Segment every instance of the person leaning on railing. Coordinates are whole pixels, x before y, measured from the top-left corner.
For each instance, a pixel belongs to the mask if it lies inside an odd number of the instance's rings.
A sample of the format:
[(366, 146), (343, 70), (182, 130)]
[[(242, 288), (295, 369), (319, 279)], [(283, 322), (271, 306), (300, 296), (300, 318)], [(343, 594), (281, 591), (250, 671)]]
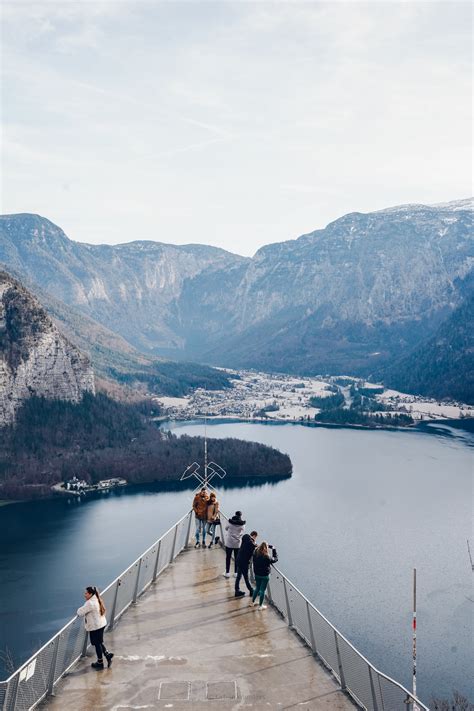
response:
[(216, 531), (216, 526), (220, 523), (219, 514), (219, 503), (216, 496), (215, 492), (211, 492), (208, 503), (207, 508), (207, 531), (211, 537), (211, 541), (208, 546), (209, 550), (213, 545), (215, 541)]
[(111, 666), (114, 654), (107, 650), (103, 641), (103, 636), (107, 621), (105, 615), (106, 609), (102, 599), (97, 588), (92, 586), (87, 586), (84, 592), (85, 604), (77, 610), (77, 615), (84, 618), (85, 629), (89, 632), (91, 644), (95, 647), (97, 656), (97, 661), (91, 664), (93, 669), (100, 670), (104, 669), (103, 655), (105, 656), (108, 666)]
[[(259, 605), (258, 609), (263, 610), (267, 607), (264, 603), (265, 592), (269, 581), (271, 565), (278, 561), (277, 551), (274, 547), (263, 541), (256, 549), (253, 558), (253, 564), (255, 579), (255, 588), (253, 593), (251, 605)], [(270, 557), (269, 550), (272, 549), (272, 557)], [(259, 603), (256, 601), (259, 595)]]
[(202, 547), (206, 548), (205, 544), (207, 520), (207, 508), (209, 500), (209, 495), (205, 486), (203, 486), (201, 490), (195, 495), (192, 506), (196, 520), (196, 526), (195, 535), (196, 539), (195, 548), (200, 548), (200, 533), (202, 529)]

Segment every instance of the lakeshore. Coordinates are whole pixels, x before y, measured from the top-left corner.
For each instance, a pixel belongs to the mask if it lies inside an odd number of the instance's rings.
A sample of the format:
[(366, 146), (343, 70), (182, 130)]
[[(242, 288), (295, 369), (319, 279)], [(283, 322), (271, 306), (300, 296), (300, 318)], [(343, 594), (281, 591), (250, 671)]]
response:
[[(163, 413), (158, 420), (170, 419), (183, 421), (206, 418), (210, 420), (254, 422), (295, 423), (316, 426), (346, 426), (360, 428), (379, 429), (415, 426), (421, 422), (462, 420), (474, 418), (474, 406), (452, 401), (440, 401), (384, 388), (382, 384), (373, 383), (350, 376), (334, 376), (300, 377), (251, 371), (225, 370), (230, 377), (231, 388), (211, 391), (199, 389), (187, 397), (155, 397)], [(370, 413), (374, 419), (370, 424), (351, 423), (349, 416), (360, 392), (365, 403), (360, 404), (361, 411), (370, 406)], [(336, 392), (344, 399), (337, 411), (342, 421), (318, 421), (325, 410), (324, 401), (330, 402)], [(413, 421), (397, 425), (391, 424), (389, 420), (396, 417)], [(347, 422), (343, 421), (345, 412), (347, 412)]]

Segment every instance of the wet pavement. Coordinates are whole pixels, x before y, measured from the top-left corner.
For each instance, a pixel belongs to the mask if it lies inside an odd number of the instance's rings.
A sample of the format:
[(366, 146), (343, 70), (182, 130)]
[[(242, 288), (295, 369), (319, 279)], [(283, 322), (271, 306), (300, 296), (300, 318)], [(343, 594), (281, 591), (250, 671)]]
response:
[(309, 649), (271, 606), (261, 611), (249, 605), (250, 597), (234, 598), (234, 578), (224, 579), (224, 552), (219, 548), (211, 550), (190, 548), (179, 555), (135, 605), (126, 611), (112, 632), (105, 634), (105, 644), (115, 655), (111, 668), (98, 671), (91, 669), (92, 656), (80, 661), (56, 687), (56, 695), (41, 705), (47, 711), (130, 711), (136, 709), (187, 711), (225, 711), (237, 709), (268, 710), (300, 709), (304, 711), (329, 710), (343, 711), (356, 708), (327, 671), (313, 656)]

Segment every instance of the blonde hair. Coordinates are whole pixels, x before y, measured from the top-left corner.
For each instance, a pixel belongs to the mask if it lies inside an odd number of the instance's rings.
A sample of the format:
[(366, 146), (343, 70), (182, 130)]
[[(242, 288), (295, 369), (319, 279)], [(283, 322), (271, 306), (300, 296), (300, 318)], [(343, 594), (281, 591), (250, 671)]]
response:
[(268, 545), (266, 541), (262, 541), (258, 547), (256, 549), (255, 553), (256, 555), (265, 556), (269, 557)]

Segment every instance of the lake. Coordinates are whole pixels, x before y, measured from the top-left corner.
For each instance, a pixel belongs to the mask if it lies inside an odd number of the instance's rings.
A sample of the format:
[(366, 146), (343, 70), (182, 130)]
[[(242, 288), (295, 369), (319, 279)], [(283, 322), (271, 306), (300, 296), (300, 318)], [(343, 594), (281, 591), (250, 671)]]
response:
[[(221, 489), (222, 508), (229, 514), (241, 509), (249, 526), (279, 549), (279, 566), (333, 624), (379, 669), (411, 688), (412, 570), (417, 567), (418, 615), (418, 692), (426, 703), (434, 695), (449, 696), (453, 688), (473, 698), (472, 665), (474, 595), (466, 539), (472, 539), (474, 434), (447, 424), (426, 424), (415, 430), (370, 430), (220, 421), (208, 426), (208, 437), (238, 437), (270, 444), (289, 454), (295, 470), (291, 479)], [(0, 508), (1, 549), (0, 554), (0, 648), (8, 647), (20, 663), (76, 612), (85, 585), (94, 584), (104, 587), (190, 507), (190, 490), (156, 484), (112, 492), (78, 501), (68, 498), (18, 504)], [(203, 422), (165, 424), (177, 434), (203, 434)], [(212, 440), (208, 452), (212, 460)]]

